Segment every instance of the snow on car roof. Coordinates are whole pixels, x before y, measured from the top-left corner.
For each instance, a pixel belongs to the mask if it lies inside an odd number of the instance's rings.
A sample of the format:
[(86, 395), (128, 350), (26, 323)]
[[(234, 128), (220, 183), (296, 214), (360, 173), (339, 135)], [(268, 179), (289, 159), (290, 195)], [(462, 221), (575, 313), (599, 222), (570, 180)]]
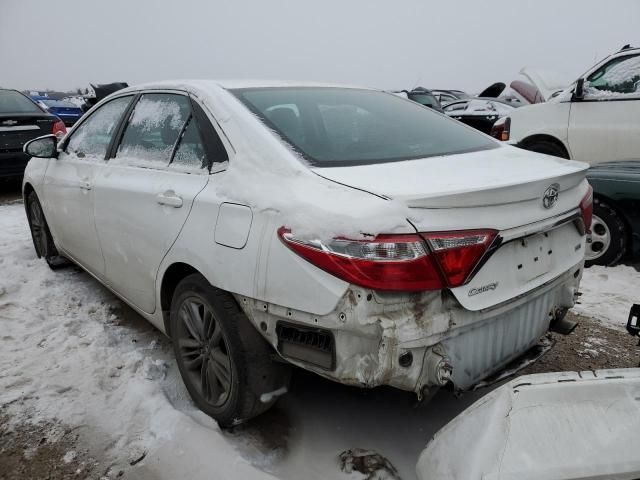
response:
[(187, 79), (185, 80), (168, 80), (145, 83), (132, 86), (118, 92), (137, 91), (143, 89), (151, 89), (156, 88), (160, 89), (175, 88), (181, 89), (190, 87), (199, 88), (206, 88), (217, 87), (225, 89), (260, 88), (295, 87), (319, 87), (350, 88), (371, 89), (367, 87), (312, 81), (274, 80), (248, 79), (226, 79), (222, 80), (208, 79)]

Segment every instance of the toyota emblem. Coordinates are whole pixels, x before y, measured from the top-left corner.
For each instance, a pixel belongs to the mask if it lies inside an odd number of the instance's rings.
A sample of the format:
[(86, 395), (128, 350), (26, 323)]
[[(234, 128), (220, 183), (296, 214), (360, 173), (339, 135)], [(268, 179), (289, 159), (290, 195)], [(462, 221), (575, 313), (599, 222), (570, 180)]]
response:
[(549, 209), (553, 207), (557, 202), (558, 199), (559, 185), (558, 183), (554, 183), (549, 186), (545, 191), (542, 198), (542, 203), (545, 209)]

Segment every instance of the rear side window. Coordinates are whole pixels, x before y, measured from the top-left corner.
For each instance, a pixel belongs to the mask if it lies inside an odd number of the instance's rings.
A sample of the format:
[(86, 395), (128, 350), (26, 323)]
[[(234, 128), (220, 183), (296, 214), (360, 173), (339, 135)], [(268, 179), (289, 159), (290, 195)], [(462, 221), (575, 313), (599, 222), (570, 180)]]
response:
[(135, 107), (129, 121), (116, 154), (116, 158), (132, 158), (135, 164), (139, 161), (156, 163), (162, 166), (168, 165), (172, 156), (174, 148), (191, 114), (190, 101), (188, 97), (183, 95), (158, 93), (153, 93), (142, 95)]
[(192, 115), (188, 122), (181, 137), (173, 159), (170, 165), (176, 168), (197, 169), (206, 168), (208, 164), (204, 146), (195, 120)]
[(72, 134), (66, 148), (67, 153), (74, 154), (81, 158), (87, 157), (104, 160), (106, 156), (107, 150), (115, 130), (123, 114), (132, 100), (132, 95), (115, 99), (103, 105), (91, 114)]
[(19, 92), (12, 90), (0, 90), (0, 113), (42, 113), (42, 110), (31, 100)]
[(497, 144), (486, 136), (418, 104), (387, 93), (369, 90), (319, 87), (279, 87), (231, 90), (233, 94), (264, 122), (270, 128), (274, 130), (312, 165), (322, 167), (362, 165), (422, 158), (496, 148)]
[(227, 153), (216, 131), (200, 106), (185, 95), (166, 93), (150, 93), (142, 95), (133, 110), (126, 127), (116, 154), (115, 162), (123, 162), (132, 166), (148, 168), (170, 168), (189, 173), (205, 169), (209, 170), (212, 164), (228, 161)]

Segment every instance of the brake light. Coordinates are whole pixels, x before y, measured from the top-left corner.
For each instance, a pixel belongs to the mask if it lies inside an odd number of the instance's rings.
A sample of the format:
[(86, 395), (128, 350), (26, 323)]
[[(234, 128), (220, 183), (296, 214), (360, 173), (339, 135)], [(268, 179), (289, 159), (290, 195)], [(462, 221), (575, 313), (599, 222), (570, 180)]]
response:
[(480, 230), (423, 234), (380, 235), (371, 240), (352, 240), (338, 237), (328, 242), (297, 239), (287, 228), (279, 228), (278, 234), (283, 242), (293, 251), (314, 265), (350, 283), (375, 290), (412, 291), (435, 290), (450, 287), (456, 287), (465, 283), (488, 248), (496, 237), (496, 232), (492, 230)]
[(449, 287), (457, 287), (470, 280), (470, 276), (498, 234), (495, 230), (467, 230), (469, 231), (442, 232), (427, 234), (422, 234), (429, 244), (446, 278)]
[(582, 218), (585, 226), (586, 233), (591, 233), (592, 218), (593, 212), (593, 188), (589, 184), (587, 192), (581, 201), (579, 206), (581, 213)]
[(495, 138), (502, 141), (508, 141), (510, 137), (510, 125), (511, 121), (510, 117), (502, 117), (495, 122), (491, 128), (490, 135)]
[(63, 121), (58, 119), (58, 120), (54, 122), (52, 129), (52, 134), (53, 134), (60, 139), (67, 133), (66, 127)]

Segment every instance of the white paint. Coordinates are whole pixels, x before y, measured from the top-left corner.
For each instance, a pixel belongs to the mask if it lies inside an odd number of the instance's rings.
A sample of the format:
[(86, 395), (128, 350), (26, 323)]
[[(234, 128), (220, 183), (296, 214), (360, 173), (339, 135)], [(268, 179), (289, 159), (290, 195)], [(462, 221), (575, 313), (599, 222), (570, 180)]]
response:
[(246, 245), (249, 235), (253, 216), (251, 209), (247, 206), (229, 203), (222, 203), (219, 210), (215, 228), (215, 242), (221, 245), (237, 249), (242, 249)]
[[(528, 106), (516, 109), (510, 114), (511, 124), (509, 143), (516, 144), (534, 135), (549, 135), (564, 145), (571, 159), (595, 164), (608, 161), (636, 159), (640, 150), (640, 97), (637, 93), (625, 94), (617, 94), (599, 91), (594, 95), (586, 80), (594, 73), (610, 62), (614, 62), (621, 57), (640, 55), (640, 49), (629, 49), (614, 54), (599, 62), (581, 76), (585, 81), (585, 93), (583, 101), (571, 99), (575, 83), (553, 98), (549, 97), (552, 92), (558, 90), (556, 83), (551, 82), (551, 86), (545, 84), (541, 76), (537, 76), (532, 72), (523, 70), (539, 87), (547, 99), (546, 103)], [(622, 64), (625, 68), (613, 67), (610, 72), (612, 82), (630, 81), (640, 74), (640, 62), (631, 59)]]
[(437, 433), (420, 456), (417, 467), (417, 475), (420, 480), (499, 480), (517, 479), (528, 480), (564, 480), (617, 478), (628, 480), (639, 477), (640, 467), (636, 446), (637, 437), (640, 426), (640, 368), (581, 372), (552, 373), (522, 376), (496, 389), (467, 409)]

